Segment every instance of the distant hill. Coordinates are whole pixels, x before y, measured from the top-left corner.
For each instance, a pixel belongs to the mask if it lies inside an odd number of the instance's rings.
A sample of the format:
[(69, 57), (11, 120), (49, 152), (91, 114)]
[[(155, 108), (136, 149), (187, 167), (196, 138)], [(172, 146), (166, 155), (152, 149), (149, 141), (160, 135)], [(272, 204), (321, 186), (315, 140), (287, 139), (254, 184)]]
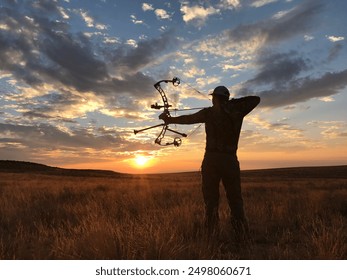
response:
[(343, 165), (339, 166), (330, 166), (300, 167), (280, 168), (270, 169), (248, 170), (241, 172), (244, 177), (282, 177), (283, 179), (288, 178), (343, 178), (347, 179), (347, 165)]
[(119, 177), (126, 174), (119, 173), (111, 171), (104, 170), (82, 169), (67, 169), (49, 166), (42, 164), (30, 162), (20, 161), (4, 160), (0, 160), (0, 172), (17, 173), (35, 173), (51, 175), (71, 176), (94, 177)]
[[(47, 165), (30, 162), (5, 160), (0, 160), (0, 172), (15, 173), (31, 173), (51, 175), (62, 176), (98, 177), (132, 177), (137, 175), (127, 174), (104, 170), (82, 169), (69, 169), (47, 166)], [(269, 169), (249, 170), (245, 170), (241, 171), (241, 177), (246, 178), (262, 177), (267, 178), (274, 177), (289, 178), (343, 178), (347, 179), (347, 165), (340, 166), (332, 166), (310, 167), (302, 167), (280, 168)], [(198, 175), (198, 171), (194, 172), (184, 172), (179, 174), (189, 176)], [(164, 174), (151, 174), (147, 176), (164, 176)], [(170, 174), (174, 176), (174, 173)], [(145, 174), (140, 176), (146, 176)]]

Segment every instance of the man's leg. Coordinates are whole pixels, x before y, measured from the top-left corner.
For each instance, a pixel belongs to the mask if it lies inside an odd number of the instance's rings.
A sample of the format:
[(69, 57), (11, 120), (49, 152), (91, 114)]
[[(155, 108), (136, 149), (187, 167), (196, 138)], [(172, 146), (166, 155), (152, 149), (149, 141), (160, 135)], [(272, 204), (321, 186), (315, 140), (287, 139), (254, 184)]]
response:
[(219, 187), (220, 177), (218, 167), (218, 161), (212, 156), (205, 155), (202, 165), (202, 188), (203, 196), (205, 204), (205, 225), (207, 229), (210, 234), (218, 230), (219, 214), (218, 216), (219, 194)]
[(227, 156), (223, 162), (223, 172), (222, 179), (226, 192), (226, 194), (231, 213), (231, 223), (237, 235), (243, 235), (248, 234), (248, 225), (244, 210), (243, 201), (241, 190), (241, 186), (240, 171), (239, 163), (236, 157)]

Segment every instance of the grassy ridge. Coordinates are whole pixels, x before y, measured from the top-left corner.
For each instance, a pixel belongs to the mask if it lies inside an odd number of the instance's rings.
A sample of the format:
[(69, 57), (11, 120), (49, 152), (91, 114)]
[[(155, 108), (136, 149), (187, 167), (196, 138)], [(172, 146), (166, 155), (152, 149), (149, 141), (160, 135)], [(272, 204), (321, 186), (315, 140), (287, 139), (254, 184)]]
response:
[(127, 174), (118, 173), (113, 171), (102, 170), (74, 169), (68, 169), (56, 167), (53, 167), (42, 164), (30, 162), (20, 161), (4, 160), (0, 160), (0, 172), (17, 173), (21, 173), (42, 174), (60, 176), (70, 176), (93, 177), (118, 177), (122, 176), (126, 178)]
[[(20, 173), (0, 172), (0, 259), (346, 259), (347, 178), (318, 178), (321, 170), (316, 175), (295, 177), (279, 175), (274, 171), (260, 172), (251, 171), (243, 173), (243, 189), (246, 211), (249, 219), (252, 236), (252, 242), (246, 246), (240, 246), (235, 242), (228, 223), (228, 209), (223, 191), (220, 210), (222, 230), (218, 236), (208, 239), (204, 232), (202, 224), (204, 212), (200, 186), (200, 176), (196, 173), (141, 175), (126, 177), (100, 177), (56, 176), (39, 173)], [(333, 168), (327, 173), (332, 174)]]

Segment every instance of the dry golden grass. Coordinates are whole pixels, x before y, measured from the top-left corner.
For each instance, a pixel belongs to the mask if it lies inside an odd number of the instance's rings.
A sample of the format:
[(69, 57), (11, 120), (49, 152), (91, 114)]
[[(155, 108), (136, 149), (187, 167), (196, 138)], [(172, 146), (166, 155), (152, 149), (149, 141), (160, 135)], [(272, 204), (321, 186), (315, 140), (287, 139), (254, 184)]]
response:
[(247, 245), (239, 245), (234, 240), (228, 224), (228, 209), (223, 191), (220, 208), (221, 224), (222, 229), (219, 235), (208, 239), (203, 230), (203, 203), (200, 188), (200, 178), (197, 173), (111, 177), (84, 177), (0, 172), (0, 259), (346, 259), (347, 178), (294, 178), (279, 176), (262, 175), (262, 173), (244, 173), (243, 178), (243, 190), (246, 210), (250, 224), (252, 239)]

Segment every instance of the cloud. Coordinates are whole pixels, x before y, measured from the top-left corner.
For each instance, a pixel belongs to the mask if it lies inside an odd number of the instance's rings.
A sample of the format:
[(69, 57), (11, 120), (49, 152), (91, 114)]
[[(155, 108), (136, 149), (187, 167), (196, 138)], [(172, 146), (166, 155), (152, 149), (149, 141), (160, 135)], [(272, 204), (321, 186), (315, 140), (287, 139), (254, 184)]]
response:
[(347, 136), (347, 122), (345, 121), (312, 121), (308, 123), (308, 125), (316, 127), (320, 129), (321, 130), (321, 134), (324, 138), (329, 139), (334, 139)]
[[(64, 90), (60, 90), (59, 92), (54, 91), (29, 99), (27, 94), (23, 94), (23, 97), (17, 98), (17, 104), (21, 103), (19, 110), (22, 112), (23, 116), (33, 120), (39, 120), (44, 121), (49, 119), (52, 121), (74, 122), (74, 118), (85, 116), (86, 112), (92, 112), (105, 106), (102, 98), (98, 98), (94, 95), (90, 93), (81, 94), (77, 92), (72, 92)], [(30, 94), (30, 89), (25, 92)]]
[(275, 14), (274, 14), (272, 18), (276, 20), (280, 19), (292, 11), (294, 9), (288, 9), (290, 10), (286, 10), (280, 11)]
[[(141, 39), (136, 46), (130, 46), (116, 38), (116, 44), (101, 43), (108, 38), (115, 39), (105, 34), (99, 33), (92, 36), (73, 32), (69, 22), (65, 20), (59, 9), (58, 3), (51, 1), (52, 5), (45, 8), (50, 10), (44, 13), (31, 5), (18, 9), (17, 4), (0, 6), (0, 77), (6, 77), (7, 83), (12, 83), (12, 89), (0, 97), (1, 102), (7, 100), (2, 110), (0, 125), (0, 153), (3, 158), (44, 162), (60, 160), (62, 162), (85, 160), (89, 161), (114, 159), (124, 157), (123, 151), (137, 151), (140, 145), (142, 150), (150, 149), (152, 151), (156, 149), (151, 143), (144, 144), (134, 137), (131, 129), (117, 128), (108, 132), (99, 130), (101, 123), (113, 119), (115, 124), (120, 120), (123, 124), (130, 120), (149, 120), (149, 113), (139, 114), (147, 104), (147, 100), (153, 97), (155, 80), (143, 72), (162, 58), (161, 54), (167, 52), (175, 41), (172, 31), (165, 32), (159, 37), (152, 39)], [(101, 122), (91, 126), (84, 123), (90, 118), (90, 113), (99, 115)], [(82, 122), (86, 128), (79, 127)], [(95, 20), (89, 23), (95, 25)]]
[(258, 0), (253, 2), (249, 5), (256, 8), (257, 8), (267, 5), (274, 2), (276, 2), (279, 0)]
[[(47, 124), (29, 125), (21, 125), (0, 123), (0, 153), (3, 159), (12, 159), (45, 162), (63, 163), (81, 161), (107, 161), (111, 159), (121, 159), (124, 147), (130, 153), (138, 148), (139, 143), (134, 143), (130, 140), (127, 140), (127, 133), (121, 129), (111, 129), (109, 128), (88, 126), (85, 128), (78, 127), (72, 128), (61, 127)], [(145, 146), (140, 147), (145, 150)], [(152, 152), (154, 147), (151, 147)]]
[(220, 14), (222, 11), (241, 8), (241, 0), (220, 0), (218, 1), (198, 1), (198, 4), (192, 4), (191, 2), (185, 1), (181, 2), (181, 6), (180, 10), (183, 16), (183, 21), (187, 23), (191, 23), (196, 26), (200, 27), (205, 24), (209, 17), (216, 14)]
[(131, 21), (135, 24), (143, 24), (145, 23), (141, 20), (138, 20), (135, 15), (130, 15), (131, 19)]
[[(258, 70), (254, 77), (234, 88), (237, 95), (256, 94), (262, 97), (261, 105), (267, 107), (275, 107), (291, 105), (317, 97), (326, 97), (337, 93), (347, 85), (346, 78), (346, 71), (325, 74), (320, 77), (305, 77), (305, 72), (312, 69), (314, 62), (306, 59), (296, 51), (289, 51), (285, 53), (278, 53), (274, 51), (276, 45), (299, 35), (305, 35), (314, 28), (318, 14), (322, 11), (321, 1), (307, 1), (277, 16), (247, 25), (240, 25), (225, 31), (218, 36), (200, 42), (196, 50), (206, 53), (215, 50), (211, 53), (230, 58), (231, 63), (220, 65), (224, 70), (228, 69), (237, 70), (236, 65), (256, 66)], [(340, 51), (340, 47), (331, 51), (330, 59)]]
[(182, 12), (183, 16), (183, 21), (187, 23), (192, 22), (198, 25), (203, 25), (209, 16), (216, 14), (220, 12), (220, 10), (215, 8), (211, 6), (206, 8), (202, 6), (196, 5), (192, 6), (188, 6), (188, 2), (184, 2), (181, 6), (180, 11)]
[(94, 27), (94, 19), (87, 14), (87, 12), (81, 10), (79, 11), (82, 18), (84, 20), (88, 27)]
[(229, 69), (237, 69), (236, 65), (247, 65), (252, 68), (253, 62), (264, 49), (277, 47), (280, 43), (284, 43), (296, 36), (304, 36), (310, 31), (317, 27), (317, 21), (318, 15), (322, 10), (321, 1), (314, 1), (310, 0), (303, 3), (289, 10), (279, 18), (272, 17), (249, 24), (242, 24), (232, 28), (225, 30), (214, 36), (209, 36), (204, 39), (191, 44), (192, 49), (205, 55), (219, 56), (226, 61), (230, 61), (229, 65), (220, 63), (222, 70)]
[(288, 53), (270, 53), (265, 51), (260, 54), (256, 63), (258, 64), (259, 68), (259, 72), (255, 76), (255, 77), (247, 81), (247, 85), (255, 85), (272, 84), (276, 87), (280, 87), (290, 81), (297, 76), (302, 72), (309, 69), (309, 60), (306, 60), (300, 56), (296, 51), (292, 51)]
[(254, 92), (254, 94), (258, 95), (262, 98), (261, 106), (268, 107), (277, 107), (291, 105), (297, 103), (306, 101), (312, 98), (317, 98), (330, 96), (338, 93), (347, 86), (347, 69), (342, 71), (330, 73), (330, 72), (325, 73), (324, 75), (318, 78), (309, 78), (309, 77), (293, 80), (285, 87), (279, 89), (275, 88), (258, 92)]
[(256, 38), (262, 38), (264, 44), (272, 44), (280, 42), (301, 34), (306, 34), (314, 25), (314, 20), (321, 11), (323, 6), (321, 1), (315, 1), (312, 0), (308, 1), (304, 1), (304, 3), (295, 7), (280, 17), (273, 18), (250, 24), (241, 25), (226, 32), (227, 35), (232, 42), (239, 42), (250, 41)]
[(258, 126), (261, 127), (262, 130), (267, 129), (265, 130), (269, 130), (272, 132), (280, 133), (288, 139), (291, 138), (298, 138), (303, 137), (303, 130), (299, 128), (294, 127), (293, 125), (289, 124), (287, 119), (282, 120), (272, 123), (264, 119), (257, 115), (253, 115), (255, 116), (250, 116), (248, 120), (249, 121)]
[(172, 15), (167, 12), (166, 10), (162, 9), (157, 9), (153, 8), (153, 5), (148, 3), (143, 3), (142, 6), (142, 10), (146, 12), (147, 11), (154, 11), (154, 13), (159, 20), (171, 20)]
[(204, 69), (197, 68), (196, 66), (191, 66), (193, 67), (190, 67), (188, 71), (184, 73), (185, 76), (191, 78), (195, 78), (197, 76), (202, 76), (206, 74)]
[(166, 10), (162, 9), (155, 9), (155, 11), (154, 12), (158, 19), (162, 19), (160, 20), (167, 19), (171, 19), (171, 15), (168, 14)]
[(131, 46), (135, 48), (138, 46), (136, 40), (132, 39), (128, 39), (126, 42), (126, 44)]
[(69, 14), (67, 12), (63, 7), (58, 7), (58, 9), (60, 13), (62, 18), (66, 20), (70, 18)]
[(308, 34), (304, 35), (304, 40), (306, 41), (310, 41), (314, 39), (314, 36), (310, 35), (306, 35)]
[(331, 48), (330, 47), (329, 54), (327, 60), (327, 62), (330, 62), (337, 58), (343, 49), (343, 45), (339, 43), (334, 44)]
[(155, 10), (154, 9), (153, 7), (152, 4), (147, 3), (143, 3), (142, 6), (143, 11)]
[(319, 98), (320, 101), (325, 102), (333, 102), (336, 100), (331, 96), (325, 96), (327, 97), (323, 97)]
[(94, 28), (101, 30), (107, 29), (106, 25), (100, 24), (102, 23), (95, 23), (94, 17), (93, 19), (91, 16), (87, 13), (89, 12), (84, 11), (81, 9), (77, 11), (80, 15), (87, 25), (87, 27)]
[(54, 126), (46, 124), (34, 125), (17, 125), (0, 123), (0, 141), (4, 143), (10, 142), (19, 144), (30, 149), (38, 149), (41, 147), (45, 147), (45, 149), (61, 149), (74, 148), (78, 149), (79, 147), (84, 148), (107, 149), (111, 146), (116, 147), (120, 145), (123, 141), (119, 136), (106, 133), (100, 136), (94, 135), (97, 133), (92, 133), (86, 128), (81, 128), (68, 132), (61, 130)]
[(163, 34), (159, 37), (148, 40), (143, 41), (139, 41), (137, 47), (130, 49), (121, 47), (114, 51), (111, 57), (109, 57), (111, 64), (117, 72), (121, 74), (126, 73), (130, 74), (138, 71), (154, 62), (160, 52), (168, 49), (176, 40), (173, 35), (171, 31)]
[(327, 39), (332, 42), (337, 42), (341, 41), (345, 39), (343, 36), (326, 36)]
[[(45, 1), (36, 1), (34, 6), (26, 6), (26, 9), (20, 9), (15, 5), (0, 7), (0, 64), (1, 74), (10, 74), (15, 81), (17, 87), (20, 86), (22, 90), (27, 86), (31, 87), (38, 94), (42, 96), (42, 101), (46, 100), (52, 90), (58, 95), (66, 97), (65, 92), (83, 93), (78, 95), (78, 100), (72, 99), (75, 105), (83, 101), (82, 95), (91, 94), (101, 98), (101, 102), (105, 102), (105, 107), (124, 107), (128, 106), (130, 110), (138, 109), (139, 100), (152, 96), (154, 80), (144, 74), (142, 70), (155, 62), (161, 52), (166, 51), (173, 39), (169, 31), (158, 38), (140, 41), (137, 45), (130, 47), (126, 43), (114, 45), (107, 44), (103, 45), (94, 43), (92, 39), (82, 33), (73, 33), (68, 22), (54, 20), (61, 17), (56, 1), (44, 6)], [(33, 109), (39, 110), (38, 114), (50, 116), (58, 114), (53, 114), (54, 104), (41, 105), (33, 107), (27, 95), (25, 100), (28, 105), (23, 109), (27, 116), (33, 116)], [(85, 20), (91, 25), (96, 23), (85, 14)], [(51, 17), (46, 17), (46, 13), (41, 13), (42, 9), (48, 10)], [(67, 98), (73, 98), (70, 94)]]
[[(25, 5), (31, 6), (37, 11), (40, 13), (53, 14), (59, 13), (60, 11), (59, 7), (56, 3), (56, 1), (38, 0), (36, 1), (30, 1), (22, 3)], [(6, 1), (9, 3), (14, 6), (17, 4), (17, 1)]]
[(89, 89), (95, 81), (107, 76), (107, 72), (105, 64), (93, 53), (92, 46), (84, 35), (80, 34), (74, 35), (67, 33), (68, 25), (52, 21), (47, 18), (38, 16), (33, 13), (30, 20), (21, 13), (13, 9), (7, 9), (5, 8), (1, 17), (4, 22), (10, 25), (11, 28), (5, 32), (1, 32), (0, 37), (1, 60), (0, 65), (3, 71), (7, 71), (12, 74), (15, 78), (32, 86), (38, 86), (47, 82), (60, 82), (68, 86), (72, 85), (79, 89), (84, 90)]
[(233, 8), (237, 8), (241, 7), (241, 1), (239, 0), (221, 0), (219, 6), (221, 8), (231, 8), (229, 7)]
[[(38, 65), (32, 65), (32, 68), (38, 72), (43, 76), (47, 76), (52, 80), (54, 79), (65, 85), (72, 86), (81, 91), (100, 90), (102, 81), (109, 79), (106, 63), (100, 59), (95, 55), (91, 44), (82, 36), (76, 37), (66, 34), (55, 33), (47, 37), (40, 48), (41, 53), (46, 55), (46, 57), (53, 65), (47, 67), (43, 63)], [(42, 75), (44, 70), (47, 75)]]

